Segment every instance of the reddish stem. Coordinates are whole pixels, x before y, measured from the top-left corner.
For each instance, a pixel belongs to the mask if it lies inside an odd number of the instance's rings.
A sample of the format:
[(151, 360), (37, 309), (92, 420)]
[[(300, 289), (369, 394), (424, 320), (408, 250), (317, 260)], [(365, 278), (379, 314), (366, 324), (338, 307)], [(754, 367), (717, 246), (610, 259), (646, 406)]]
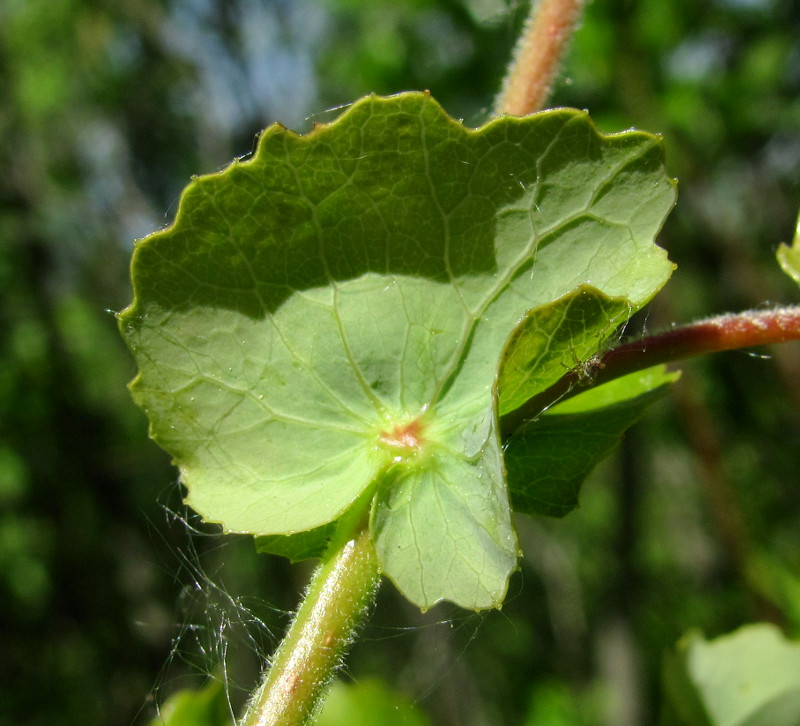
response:
[(508, 114), (518, 116), (528, 115), (544, 108), (559, 67), (581, 15), (584, 0), (539, 0), (531, 7), (531, 12), (515, 51), (512, 63), (495, 106), (495, 115)]
[(585, 389), (584, 385), (587, 367), (592, 370), (591, 385), (599, 385), (624, 375), (656, 365), (709, 353), (751, 347), (800, 339), (800, 305), (765, 311), (750, 311), (737, 314), (728, 314), (679, 327), (623, 344), (606, 352), (591, 362), (591, 366), (581, 365), (570, 371), (549, 388), (528, 400), (523, 406), (502, 417), (501, 428), (503, 438), (507, 438), (528, 420), (534, 418), (551, 405)]

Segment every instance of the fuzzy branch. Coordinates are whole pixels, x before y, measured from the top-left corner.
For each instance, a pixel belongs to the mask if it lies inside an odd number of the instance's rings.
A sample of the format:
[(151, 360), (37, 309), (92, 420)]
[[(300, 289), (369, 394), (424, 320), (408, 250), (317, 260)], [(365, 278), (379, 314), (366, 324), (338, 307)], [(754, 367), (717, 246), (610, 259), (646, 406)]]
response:
[(514, 53), (513, 59), (494, 108), (494, 114), (498, 116), (504, 114), (519, 116), (528, 115), (544, 108), (560, 65), (580, 16), (584, 0), (540, 0), (534, 4)]
[[(800, 339), (800, 306), (778, 308), (767, 311), (751, 311), (735, 314), (728, 314), (674, 328), (665, 332), (626, 343), (610, 350), (591, 362), (592, 377), (591, 384), (598, 385), (639, 370), (643, 370), (652, 366), (708, 353), (752, 347)], [(566, 374), (549, 388), (530, 399), (521, 407), (501, 418), (501, 432), (506, 439), (527, 421), (534, 418), (556, 402), (585, 390), (585, 386), (580, 385), (586, 378), (586, 366), (579, 366)]]

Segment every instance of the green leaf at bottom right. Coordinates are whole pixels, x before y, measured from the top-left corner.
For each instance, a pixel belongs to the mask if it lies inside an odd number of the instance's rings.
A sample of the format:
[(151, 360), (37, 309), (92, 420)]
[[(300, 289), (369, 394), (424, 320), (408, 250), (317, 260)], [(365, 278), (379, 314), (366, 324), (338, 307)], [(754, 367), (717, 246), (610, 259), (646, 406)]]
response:
[(664, 665), (664, 696), (660, 726), (800, 726), (800, 643), (787, 640), (776, 626), (765, 623), (744, 626), (731, 634), (708, 641), (698, 633), (690, 633), (679, 642), (675, 652), (668, 655)]

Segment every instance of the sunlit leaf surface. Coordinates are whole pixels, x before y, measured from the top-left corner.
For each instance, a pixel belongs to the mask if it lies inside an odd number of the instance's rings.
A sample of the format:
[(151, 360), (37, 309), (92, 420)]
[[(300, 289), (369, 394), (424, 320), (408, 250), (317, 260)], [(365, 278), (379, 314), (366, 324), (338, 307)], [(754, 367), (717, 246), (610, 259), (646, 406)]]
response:
[[(587, 284), (614, 302), (607, 315), (595, 315), (580, 339), (601, 341), (618, 318), (641, 307), (667, 281), (673, 266), (652, 240), (675, 199), (657, 137), (634, 132), (602, 137), (584, 112), (557, 109), (522, 119), (504, 117), (472, 131), (451, 118), (425, 93), (359, 100), (335, 122), (301, 137), (277, 125), (266, 130), (252, 159), (236, 162), (221, 173), (195, 179), (183, 194), (175, 224), (137, 244), (132, 269), (135, 298), (119, 322), (140, 369), (132, 394), (150, 418), (152, 437), (176, 459), (191, 507), (228, 531), (290, 536), (335, 521), (361, 493), (373, 488), (371, 528), (383, 571), (410, 600), (425, 609), (445, 598), (472, 609), (499, 605), (517, 559), (495, 411), (497, 369), (510, 334), (529, 312)], [(506, 367), (505, 377), (514, 381), (514, 405), (541, 384)], [(546, 356), (559, 361), (573, 344), (560, 338)]]

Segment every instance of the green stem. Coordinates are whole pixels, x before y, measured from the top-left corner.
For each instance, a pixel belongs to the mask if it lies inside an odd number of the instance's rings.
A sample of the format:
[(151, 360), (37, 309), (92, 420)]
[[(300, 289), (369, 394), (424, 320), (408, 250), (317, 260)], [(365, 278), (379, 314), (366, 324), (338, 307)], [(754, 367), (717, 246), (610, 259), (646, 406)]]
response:
[(584, 0), (540, 0), (534, 2), (522, 34), (515, 49), (513, 59), (503, 83), (502, 89), (496, 101), (494, 111), (495, 116), (506, 114), (518, 116), (528, 115), (544, 108), (563, 57), (581, 14)]
[(302, 726), (313, 715), (346, 649), (352, 641), (354, 631), (376, 594), (379, 576), (378, 561), (370, 538), (367, 518), (361, 516), (356, 527), (344, 523), (313, 576), (303, 601), (258, 690), (252, 698), (240, 726)]
[[(656, 365), (710, 353), (758, 346), (800, 339), (800, 305), (764, 311), (749, 311), (737, 314), (728, 314), (674, 328), (665, 332), (622, 344), (591, 361), (591, 385), (598, 385), (630, 373)], [(533, 419), (553, 404), (584, 390), (585, 366), (580, 366), (566, 374), (546, 390), (534, 396), (519, 408), (500, 418), (501, 434), (505, 440), (529, 420)]]

